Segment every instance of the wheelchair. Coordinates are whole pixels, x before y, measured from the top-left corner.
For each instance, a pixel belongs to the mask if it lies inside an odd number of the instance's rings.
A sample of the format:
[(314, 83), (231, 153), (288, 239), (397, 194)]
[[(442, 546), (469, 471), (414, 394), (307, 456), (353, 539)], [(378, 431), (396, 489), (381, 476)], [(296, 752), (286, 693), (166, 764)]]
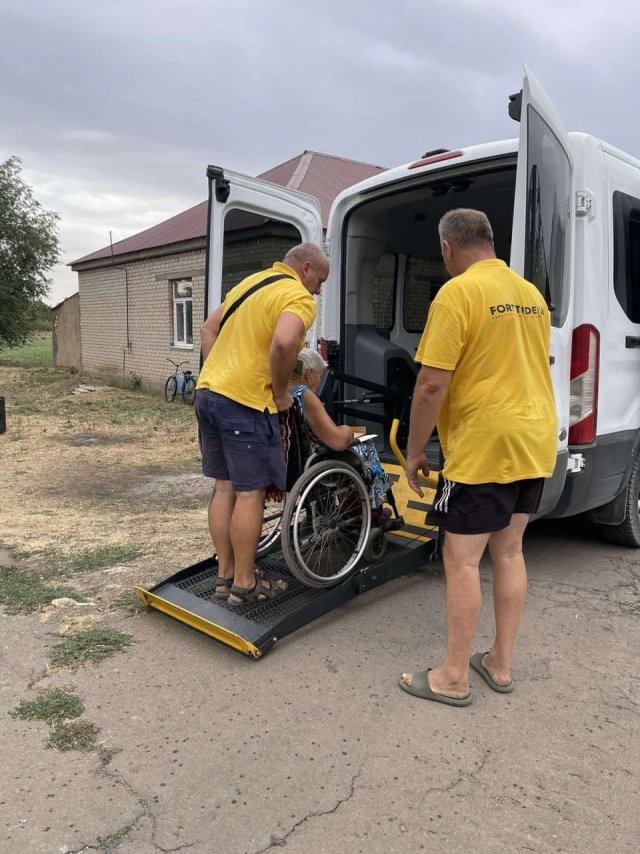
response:
[(257, 553), (258, 558), (275, 551), (279, 546), (290, 574), (309, 588), (326, 588), (338, 584), (361, 567), (383, 559), (386, 549), (385, 533), (402, 527), (404, 523), (398, 512), (390, 485), (386, 492), (385, 505), (374, 510), (363, 462), (363, 448), (376, 437), (370, 435), (357, 438), (347, 450), (338, 453), (320, 445), (306, 461), (303, 472), (281, 502), (268, 502), (265, 508), (263, 527)]

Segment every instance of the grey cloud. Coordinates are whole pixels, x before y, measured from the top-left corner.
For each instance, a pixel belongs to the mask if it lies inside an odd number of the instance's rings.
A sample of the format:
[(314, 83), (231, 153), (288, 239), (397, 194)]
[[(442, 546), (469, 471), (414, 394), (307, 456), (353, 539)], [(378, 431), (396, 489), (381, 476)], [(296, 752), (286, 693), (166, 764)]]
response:
[[(591, 131), (632, 152), (640, 150), (640, 125), (629, 103), (630, 82), (637, 76), (638, 5), (630, 0), (606, 7), (591, 1), (525, 4), (504, 0), (420, 1), (330, 0), (311, 6), (290, 0), (216, 2), (155, 0), (112, 0), (107, 4), (71, 0), (18, 2), (5, 0), (0, 38), (0, 114), (3, 118), (0, 156), (21, 155), (41, 201), (61, 212), (66, 260), (103, 246), (109, 227), (117, 240), (205, 198), (204, 168), (209, 161), (254, 174), (309, 148), (390, 166), (417, 157), (428, 148), (463, 145), (515, 136), (518, 128), (506, 115), (507, 96), (520, 87), (523, 58), (545, 84), (571, 129)], [(71, 290), (74, 276), (56, 272), (57, 294)]]

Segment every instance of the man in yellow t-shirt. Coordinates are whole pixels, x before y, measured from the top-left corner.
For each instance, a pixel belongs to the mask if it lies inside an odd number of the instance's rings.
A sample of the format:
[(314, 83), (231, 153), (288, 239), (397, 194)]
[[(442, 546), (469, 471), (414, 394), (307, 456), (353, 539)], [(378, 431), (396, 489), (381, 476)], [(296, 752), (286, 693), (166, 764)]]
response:
[(234, 287), (201, 327), (201, 344), (204, 363), (198, 382), (195, 405), (200, 431), (203, 473), (216, 479), (214, 495), (209, 508), (209, 528), (218, 559), (218, 576), (215, 595), (237, 607), (273, 598), (284, 585), (280, 582), (270, 582), (256, 575), (254, 561), (263, 521), (265, 487), (272, 485), (281, 490), (285, 490), (285, 463), (279, 428), (278, 412), (286, 411), (293, 402), (287, 386), (306, 333), (316, 317), (315, 297), (329, 274), (329, 262), (320, 248), (312, 244), (301, 244), (290, 249), (282, 263), (248, 277)]
[[(403, 674), (400, 687), (420, 697), (454, 705), (469, 705), (468, 669), (470, 664), (494, 690), (505, 694), (515, 688), (511, 678), (512, 653), (526, 595), (526, 573), (521, 543), (530, 515), (537, 511), (545, 478), (554, 473), (557, 445), (557, 418), (549, 365), (550, 312), (540, 292), (495, 256), (492, 228), (484, 212), (459, 208), (448, 212), (438, 224), (443, 258), (451, 278), (440, 290), (429, 310), (428, 321), (415, 357), (422, 366), (414, 389), (407, 457), (407, 479), (412, 489), (422, 496), (417, 473), (430, 473), (425, 448), (436, 424), (445, 461), (428, 520), (446, 532), (443, 551), (447, 588), (448, 639), (445, 660), (440, 667), (414, 674)], [(488, 544), (493, 565), (496, 636), (490, 652), (471, 654), (481, 602), (478, 564)]]

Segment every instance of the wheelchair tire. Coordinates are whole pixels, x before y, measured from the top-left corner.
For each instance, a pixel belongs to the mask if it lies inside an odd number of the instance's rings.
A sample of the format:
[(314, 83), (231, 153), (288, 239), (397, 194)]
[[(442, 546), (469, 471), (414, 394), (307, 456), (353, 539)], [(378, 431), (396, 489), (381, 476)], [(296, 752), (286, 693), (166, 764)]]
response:
[(367, 564), (375, 563), (381, 560), (385, 555), (387, 548), (387, 542), (384, 530), (378, 527), (371, 530), (364, 553), (364, 559)]
[(282, 501), (270, 501), (266, 503), (263, 518), (263, 525), (256, 553), (256, 558), (261, 558), (273, 551), (280, 546), (280, 536), (283, 511), (286, 499), (286, 494)]
[(338, 460), (325, 460), (305, 470), (295, 483), (287, 497), (282, 518), (281, 538), (283, 554), (288, 568), (292, 575), (308, 587), (325, 588), (335, 585), (356, 571), (366, 549), (371, 528), (371, 510), (368, 491), (361, 476), (352, 465)]

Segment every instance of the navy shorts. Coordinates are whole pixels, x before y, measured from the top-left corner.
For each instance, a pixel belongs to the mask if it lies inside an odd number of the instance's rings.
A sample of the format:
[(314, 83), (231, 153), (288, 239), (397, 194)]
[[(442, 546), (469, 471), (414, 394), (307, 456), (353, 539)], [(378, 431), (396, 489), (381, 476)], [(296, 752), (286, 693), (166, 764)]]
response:
[(470, 534), (492, 533), (507, 528), (514, 513), (531, 515), (537, 512), (539, 506), (545, 478), (527, 479), (509, 483), (495, 483), (467, 484), (448, 480), (440, 474), (432, 508), (427, 514), (427, 523), (439, 526), (443, 530), (458, 534)]
[(199, 389), (196, 394), (195, 407), (199, 428), (203, 475), (217, 479), (230, 481), (237, 492), (256, 491), (272, 485), (279, 490), (285, 490), (285, 461), (280, 435), (278, 416), (253, 409), (207, 389)]

